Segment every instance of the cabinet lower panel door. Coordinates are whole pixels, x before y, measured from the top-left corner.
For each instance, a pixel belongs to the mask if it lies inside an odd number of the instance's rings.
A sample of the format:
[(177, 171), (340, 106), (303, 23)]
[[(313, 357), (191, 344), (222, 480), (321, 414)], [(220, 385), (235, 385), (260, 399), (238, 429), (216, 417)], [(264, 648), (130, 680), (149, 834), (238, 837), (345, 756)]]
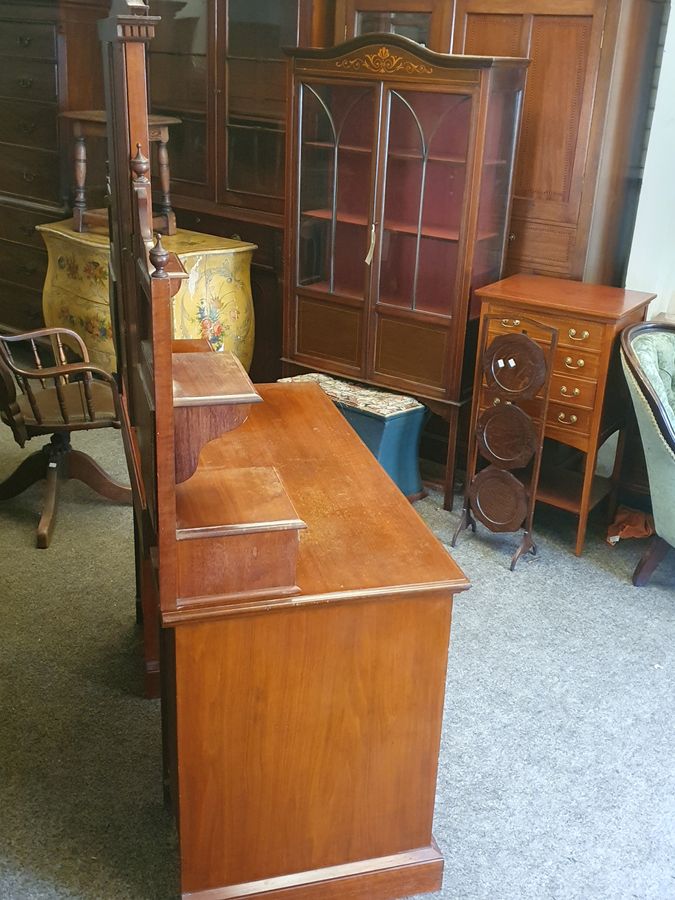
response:
[(445, 379), (445, 367), (448, 351), (448, 332), (446, 328), (399, 319), (380, 316), (378, 320), (375, 344), (374, 375), (405, 380), (421, 386), (439, 389), (443, 387)]

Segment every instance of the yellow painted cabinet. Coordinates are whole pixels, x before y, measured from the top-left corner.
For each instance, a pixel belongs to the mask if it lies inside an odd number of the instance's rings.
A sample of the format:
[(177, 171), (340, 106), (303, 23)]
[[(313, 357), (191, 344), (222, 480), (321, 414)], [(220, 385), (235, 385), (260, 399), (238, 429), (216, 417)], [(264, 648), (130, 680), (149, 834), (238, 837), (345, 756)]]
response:
[[(174, 338), (206, 338), (215, 350), (227, 349), (235, 353), (247, 369), (251, 363), (254, 341), (254, 321), (250, 280), (250, 264), (255, 245), (248, 243), (179, 229), (175, 235), (162, 238), (166, 249), (177, 254), (189, 275), (174, 299)], [(116, 367), (108, 297), (109, 239), (104, 229), (80, 233), (72, 231), (72, 221), (38, 225), (48, 250), (48, 267), (43, 294), (43, 308), (45, 323), (48, 327), (61, 326), (75, 330), (85, 341), (92, 361), (110, 371)]]

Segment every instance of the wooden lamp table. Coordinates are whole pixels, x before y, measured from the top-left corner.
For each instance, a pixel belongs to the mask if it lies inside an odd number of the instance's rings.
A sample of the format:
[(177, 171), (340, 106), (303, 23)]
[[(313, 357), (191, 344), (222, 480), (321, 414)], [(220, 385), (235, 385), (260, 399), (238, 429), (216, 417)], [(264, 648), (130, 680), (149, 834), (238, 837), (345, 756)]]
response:
[[(536, 275), (514, 275), (476, 291), (481, 300), (481, 335), (486, 316), (500, 316), (490, 327), (495, 335), (509, 333), (518, 323), (519, 318), (531, 318), (558, 330), (558, 344), (554, 360), (545, 436), (585, 453), (583, 472), (543, 466), (537, 493), (538, 500), (576, 514), (578, 518), (575, 554), (582, 555), (589, 511), (616, 488), (625, 437), (627, 403), (618, 358), (618, 338), (624, 327), (644, 319), (653, 294)], [(616, 460), (610, 479), (594, 475), (598, 449), (610, 435), (618, 430), (619, 436)], [(532, 338), (544, 337), (533, 329)]]

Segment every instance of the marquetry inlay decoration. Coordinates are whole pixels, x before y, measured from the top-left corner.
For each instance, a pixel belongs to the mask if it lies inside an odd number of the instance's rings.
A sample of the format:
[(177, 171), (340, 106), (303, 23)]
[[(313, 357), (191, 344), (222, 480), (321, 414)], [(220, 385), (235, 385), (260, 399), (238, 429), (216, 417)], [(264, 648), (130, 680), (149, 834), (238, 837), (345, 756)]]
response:
[(426, 64), (412, 60), (400, 55), (395, 55), (382, 45), (376, 53), (364, 53), (363, 55), (347, 57), (336, 61), (336, 67), (352, 71), (368, 71), (378, 74), (388, 74), (400, 72), (407, 74), (431, 74), (434, 70)]

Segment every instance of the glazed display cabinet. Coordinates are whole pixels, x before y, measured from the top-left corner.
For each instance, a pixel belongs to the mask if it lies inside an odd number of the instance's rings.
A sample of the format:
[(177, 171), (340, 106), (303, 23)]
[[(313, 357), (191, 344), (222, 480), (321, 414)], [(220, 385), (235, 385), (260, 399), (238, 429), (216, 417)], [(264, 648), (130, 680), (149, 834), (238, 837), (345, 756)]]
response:
[(401, 36), (360, 37), (329, 50), (290, 51), (289, 201), (287, 227), (288, 270), (285, 315), (285, 363), (290, 368), (317, 370), (412, 394), (444, 417), (450, 424), (447, 483), (449, 497), (452, 487), (458, 414), (470, 391), (470, 373), (475, 349), (475, 330), (467, 327), (475, 290), (500, 277), (505, 251), (515, 147), (527, 60), (438, 55)]

